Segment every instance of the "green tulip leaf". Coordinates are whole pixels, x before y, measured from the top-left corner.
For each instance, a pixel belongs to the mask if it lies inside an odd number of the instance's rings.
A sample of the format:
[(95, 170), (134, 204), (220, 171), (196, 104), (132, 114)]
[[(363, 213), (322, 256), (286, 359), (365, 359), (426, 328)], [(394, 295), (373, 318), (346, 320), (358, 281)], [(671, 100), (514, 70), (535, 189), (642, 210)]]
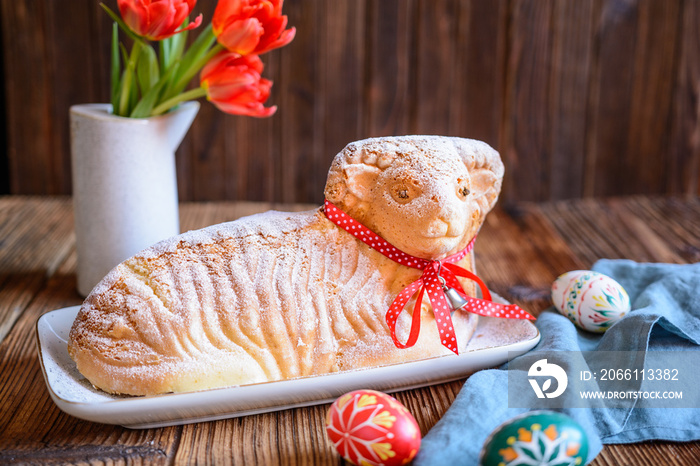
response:
[(122, 78), (118, 111), (115, 111), (116, 115), (127, 116), (131, 113), (131, 109), (137, 104), (139, 98), (138, 91), (138, 86), (135, 85), (138, 78), (136, 75), (136, 65), (143, 43), (140, 41), (135, 41), (131, 51), (126, 61), (125, 67)]
[(141, 50), (136, 67), (137, 75), (142, 95), (144, 95), (158, 82), (160, 73), (158, 63), (158, 59), (154, 50), (150, 45), (145, 45)]
[[(188, 35), (189, 31), (183, 31), (177, 34), (176, 34), (170, 38), (171, 42), (170, 59), (173, 60), (179, 60), (182, 56), (184, 50)], [(187, 27), (189, 20), (187, 18), (183, 21), (182, 28)]]
[(113, 111), (118, 108), (120, 85), (120, 77), (121, 71), (120, 52), (118, 34), (118, 27), (116, 23), (113, 23), (112, 32), (111, 55), (111, 74), (110, 78), (111, 84), (111, 100)]
[(161, 70), (166, 70), (170, 65), (170, 58), (169, 60), (171, 45), (170, 47), (171, 42), (169, 38), (159, 41), (159, 52), (160, 66)]
[(216, 37), (213, 33), (211, 24), (209, 24), (200, 34), (197, 38), (184, 54), (179, 61), (178, 73), (173, 77), (173, 81), (166, 91), (165, 98), (171, 98), (184, 91), (192, 79), (201, 69), (205, 65), (209, 58), (224, 48), (218, 45), (212, 48), (216, 41)]
[(176, 68), (176, 64), (173, 64), (147, 92), (145, 92), (143, 96), (131, 112), (129, 116), (133, 118), (145, 118), (151, 116), (154, 107), (158, 102), (164, 88), (169, 83)]

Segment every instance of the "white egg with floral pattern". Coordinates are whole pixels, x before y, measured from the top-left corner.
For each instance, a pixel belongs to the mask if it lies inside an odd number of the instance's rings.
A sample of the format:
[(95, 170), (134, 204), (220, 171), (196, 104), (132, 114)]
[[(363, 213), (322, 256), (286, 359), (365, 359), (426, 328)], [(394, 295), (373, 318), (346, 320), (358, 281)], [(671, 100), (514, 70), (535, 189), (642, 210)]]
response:
[(615, 280), (603, 274), (587, 270), (576, 270), (561, 275), (553, 283), (551, 293), (553, 303), (559, 312), (570, 319), (576, 326), (587, 331), (600, 333), (604, 332), (623, 317), (630, 312), (631, 308), (629, 296), (622, 286)]

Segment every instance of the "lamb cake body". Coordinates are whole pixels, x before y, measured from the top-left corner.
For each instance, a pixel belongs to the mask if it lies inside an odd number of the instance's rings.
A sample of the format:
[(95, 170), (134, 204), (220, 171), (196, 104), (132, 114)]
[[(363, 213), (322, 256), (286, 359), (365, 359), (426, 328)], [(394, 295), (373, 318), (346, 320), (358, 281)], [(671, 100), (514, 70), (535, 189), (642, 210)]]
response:
[[(98, 284), (84, 302), (70, 332), (69, 352), (81, 373), (95, 386), (111, 393), (139, 395), (189, 391), (293, 378), (395, 363), (451, 354), (442, 344), (429, 300), (424, 300), (421, 307), (421, 331), (415, 346), (400, 350), (393, 341), (385, 318), (388, 308), (401, 290), (422, 276), (420, 270), (402, 265), (368, 246), (329, 220), (321, 209), (298, 213), (268, 212), (190, 232), (162, 241), (118, 265)], [(500, 191), (503, 169), (499, 154), (483, 142), (429, 135), (370, 139), (349, 144), (333, 161), (325, 188), (326, 199), (406, 254), (437, 261), (465, 249), (477, 233)], [(478, 315), (457, 311), (452, 316), (458, 347), (465, 348), (476, 327)], [(408, 336), (414, 306), (409, 304), (396, 323), (397, 338), (405, 342)], [(464, 269), (474, 271), (472, 252), (456, 262)], [(464, 292), (473, 296), (477, 290), (473, 282), (463, 279)]]

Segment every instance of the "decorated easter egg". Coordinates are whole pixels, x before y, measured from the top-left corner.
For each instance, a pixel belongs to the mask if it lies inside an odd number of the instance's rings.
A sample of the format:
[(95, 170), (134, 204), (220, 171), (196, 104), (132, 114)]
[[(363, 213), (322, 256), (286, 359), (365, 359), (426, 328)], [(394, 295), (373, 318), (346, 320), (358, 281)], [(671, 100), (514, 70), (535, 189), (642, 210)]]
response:
[(588, 441), (585, 431), (575, 420), (564, 414), (551, 411), (533, 411), (510, 419), (495, 429), (487, 439), (481, 451), (479, 464), (483, 466), (514, 466), (533, 465), (544, 466), (565, 465), (570, 466), (585, 465), (588, 453)]
[(327, 414), (326, 423), (327, 433), (332, 443), (342, 457), (356, 465), (401, 465), (410, 462), (418, 451), (421, 441), (421, 434), (415, 419), (407, 409), (393, 397), (377, 391), (367, 390), (357, 390), (339, 397), (331, 406)]
[(585, 270), (578, 270), (565, 273), (557, 278), (552, 285), (551, 295), (553, 303), (560, 313), (570, 319), (574, 324), (583, 329), (594, 332), (605, 332), (609, 327), (620, 319), (630, 311), (630, 300), (626, 292), (620, 284), (611, 278), (603, 274)]

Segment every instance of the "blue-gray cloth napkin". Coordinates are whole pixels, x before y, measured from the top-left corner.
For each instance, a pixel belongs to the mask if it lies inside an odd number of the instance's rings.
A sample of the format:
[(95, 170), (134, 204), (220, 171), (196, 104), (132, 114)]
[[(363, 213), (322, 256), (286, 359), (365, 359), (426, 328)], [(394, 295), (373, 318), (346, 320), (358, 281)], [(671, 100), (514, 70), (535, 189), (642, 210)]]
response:
[[(553, 308), (541, 313), (535, 324), (542, 335), (536, 351), (700, 351), (700, 263), (687, 265), (638, 263), (627, 260), (599, 260), (592, 269), (611, 277), (623, 286), (630, 297), (633, 311), (601, 335), (579, 330), (565, 317), (557, 313)], [(510, 408), (508, 402), (508, 372), (506, 365), (501, 368), (481, 371), (470, 376), (451, 406), (440, 421), (426, 434), (415, 462), (416, 465), (477, 464), (480, 451), (489, 434), (501, 424), (519, 414), (527, 412), (528, 408)], [(651, 440), (687, 441), (700, 439), (700, 408), (692, 409), (640, 408), (638, 404), (628, 409), (572, 408), (558, 410), (574, 418), (586, 430), (589, 440), (589, 462), (602, 450), (602, 444), (629, 443)], [(694, 362), (678, 360), (679, 367), (692, 374), (700, 387), (700, 367), (682, 367)]]

